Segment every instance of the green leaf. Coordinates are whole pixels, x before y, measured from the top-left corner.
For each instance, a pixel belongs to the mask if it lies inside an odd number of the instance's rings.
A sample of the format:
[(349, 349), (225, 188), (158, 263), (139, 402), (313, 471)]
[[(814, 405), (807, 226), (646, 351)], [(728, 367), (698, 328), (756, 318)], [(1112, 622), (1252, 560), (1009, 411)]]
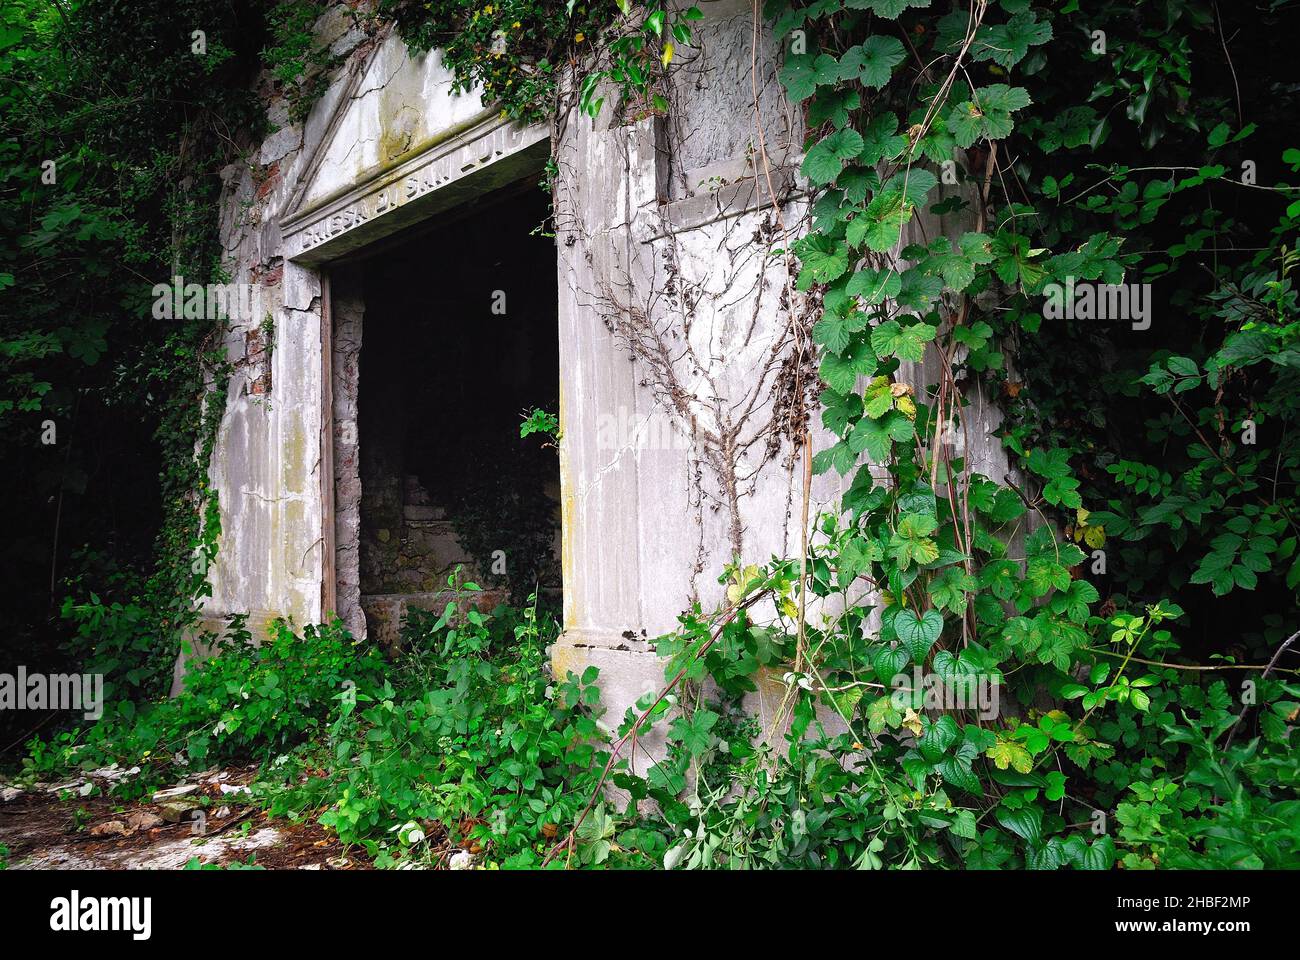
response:
[(907, 138), (897, 133), (899, 121), (895, 114), (885, 111), (873, 117), (863, 132), (863, 147), (858, 159), (860, 163), (869, 166), (874, 166), (885, 160), (891, 160), (903, 152), (907, 145)]
[(918, 744), (923, 756), (931, 762), (938, 762), (960, 735), (955, 721), (951, 716), (945, 715), (927, 724), (926, 728)]
[(972, 810), (963, 808), (957, 811), (955, 818), (949, 828), (953, 834), (968, 839), (974, 839), (978, 836), (976, 816)]
[(813, 459), (813, 472), (817, 475), (824, 473), (833, 467), (841, 476), (847, 475), (856, 467), (857, 457), (846, 441), (840, 441), (830, 448), (818, 452)]
[(925, 323), (917, 323), (903, 328), (896, 320), (890, 319), (874, 328), (871, 335), (871, 346), (879, 357), (893, 356), (901, 360), (919, 362), (924, 356), (925, 344), (934, 339), (937, 332), (936, 328)]
[(865, 315), (855, 312), (844, 317), (828, 312), (813, 327), (813, 341), (835, 355), (844, 353), (849, 345), (853, 334), (862, 330), (866, 323)]
[(1004, 24), (989, 26), (980, 31), (980, 35), (972, 49), (973, 60), (980, 61), (990, 59), (1008, 70), (1025, 58), (1031, 46), (1040, 45), (1051, 39), (1052, 29), (1049, 23), (1038, 21), (1033, 11), (1023, 10), (1016, 13)]
[(918, 314), (926, 312), (943, 291), (943, 282), (939, 277), (926, 275), (920, 267), (911, 267), (902, 274), (900, 286), (895, 298), (898, 306)]
[(826, 352), (822, 360), (819, 371), (823, 381), (834, 390), (842, 394), (851, 392), (856, 386), (858, 377), (873, 375), (877, 367), (877, 359), (866, 342), (859, 341), (848, 345), (839, 352)]
[(691, 755), (698, 756), (706, 752), (711, 744), (713, 738), (710, 732), (719, 720), (719, 715), (706, 709), (697, 709), (691, 718), (678, 717), (673, 720), (668, 735), (669, 739), (681, 742)]
[(850, 9), (869, 9), (882, 18), (893, 20), (898, 18), (908, 7), (925, 7), (930, 4), (930, 0), (846, 0), (845, 6)]
[(907, 649), (901, 644), (897, 646), (885, 645), (876, 648), (872, 655), (872, 665), (878, 680), (887, 685), (892, 685), (894, 678), (899, 675), (909, 661), (909, 654)]
[(778, 75), (781, 83), (786, 87), (792, 100), (801, 101), (808, 99), (820, 85), (830, 85), (839, 81), (839, 65), (834, 58), (826, 54), (798, 54), (788, 56)]
[(943, 628), (943, 617), (935, 610), (931, 609), (919, 616), (912, 609), (902, 609), (896, 615), (892, 624), (901, 643), (906, 646), (915, 663), (922, 663), (932, 646), (938, 640)]
[(907, 56), (903, 44), (896, 37), (874, 33), (865, 43), (850, 48), (841, 59), (839, 65), (840, 77), (845, 80), (857, 80), (869, 88), (878, 89), (884, 86), (889, 80), (895, 67)]
[(1081, 869), (1096, 871), (1101, 870), (1110, 870), (1114, 865), (1116, 854), (1113, 839), (1109, 836), (1103, 836), (1094, 841), (1087, 849), (1080, 864)]
[(823, 87), (809, 105), (809, 123), (814, 128), (829, 122), (838, 129), (847, 126), (850, 111), (855, 110), (861, 106), (861, 97), (858, 89), (836, 90)]
[(901, 192), (911, 206), (921, 206), (930, 192), (937, 185), (938, 181), (934, 174), (918, 166), (910, 166), (895, 175), (882, 187), (882, 193)]
[(973, 772), (968, 761), (963, 761), (955, 757), (950, 757), (941, 761), (937, 768), (944, 781), (969, 793), (979, 796), (983, 796), (983, 789), (978, 777)]
[(875, 305), (898, 295), (902, 285), (902, 276), (892, 269), (879, 270), (865, 269), (855, 272), (846, 285), (846, 293), (852, 296), (858, 296), (864, 299), (867, 305)]
[(807, 289), (813, 283), (823, 284), (828, 283), (842, 276), (848, 270), (848, 250), (844, 243), (820, 233), (814, 233), (801, 238), (794, 244), (793, 251), (800, 259), (802, 267), (798, 283), (801, 289)]
[(1038, 847), (1042, 841), (1042, 812), (1034, 807), (1026, 807), (1016, 810), (1012, 810), (1000, 805), (996, 812), (997, 821), (1005, 828), (1027, 842), (1032, 847)]
[(929, 596), (937, 608), (946, 610), (959, 616), (965, 611), (967, 604), (967, 593), (974, 592), (978, 586), (976, 580), (960, 567), (950, 567), (932, 581), (928, 588)]
[(871, 461), (877, 463), (888, 462), (892, 454), (893, 443), (905, 441), (914, 436), (914, 425), (909, 419), (896, 411), (890, 411), (879, 419), (864, 418), (859, 420), (849, 438), (850, 446), (857, 452), (866, 451)]
[(857, 156), (863, 146), (863, 137), (855, 131), (850, 129), (842, 129), (835, 132), (820, 141), (809, 150), (800, 170), (814, 185), (821, 186), (834, 180), (839, 174), (845, 162)]
[(876, 196), (864, 211), (850, 222), (846, 235), (847, 242), (855, 247), (865, 242), (869, 249), (879, 253), (888, 252), (899, 243), (903, 226), (910, 220), (914, 209), (908, 202), (901, 191), (894, 191)]

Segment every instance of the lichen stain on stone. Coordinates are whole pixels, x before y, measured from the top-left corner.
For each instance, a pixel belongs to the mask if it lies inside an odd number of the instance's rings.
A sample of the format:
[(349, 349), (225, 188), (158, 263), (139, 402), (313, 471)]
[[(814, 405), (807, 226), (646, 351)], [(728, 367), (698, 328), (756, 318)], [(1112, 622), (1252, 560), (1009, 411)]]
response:
[[(580, 583), (576, 568), (577, 544), (576, 540), (578, 529), (576, 513), (576, 501), (567, 448), (561, 432), (559, 464), (560, 472), (561, 554), (561, 580), (564, 598), (562, 627), (584, 622), (581, 614)], [(561, 430), (566, 422), (566, 394), (563, 375), (560, 377), (558, 413)]]
[(379, 149), (378, 164), (382, 166), (410, 150), (414, 142), (419, 119), (418, 113), (407, 100), (404, 88), (399, 84), (386, 85), (379, 91), (378, 100)]
[(570, 671), (579, 677), (590, 663), (590, 654), (585, 650), (561, 642), (553, 645), (551, 660), (553, 676), (558, 680), (564, 680)]
[(298, 492), (306, 490), (308, 462), (305, 447), (305, 439), (300, 420), (296, 417), (290, 419), (286, 427), (281, 456), (281, 478), (284, 490)]

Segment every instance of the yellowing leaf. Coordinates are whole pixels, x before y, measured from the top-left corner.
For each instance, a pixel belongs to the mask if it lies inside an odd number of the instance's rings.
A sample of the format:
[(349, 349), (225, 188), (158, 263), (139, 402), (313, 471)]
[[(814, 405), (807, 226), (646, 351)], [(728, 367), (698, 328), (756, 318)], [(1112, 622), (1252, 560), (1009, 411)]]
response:
[(1012, 740), (1006, 740), (999, 736), (996, 743), (986, 751), (986, 756), (993, 760), (998, 769), (1005, 770), (1012, 767), (1018, 772), (1027, 774), (1031, 771), (1033, 764), (1033, 759), (1027, 748), (1020, 742)]
[(920, 716), (913, 708), (908, 708), (902, 720), (902, 725), (908, 728), (918, 737), (922, 735), (923, 730)]

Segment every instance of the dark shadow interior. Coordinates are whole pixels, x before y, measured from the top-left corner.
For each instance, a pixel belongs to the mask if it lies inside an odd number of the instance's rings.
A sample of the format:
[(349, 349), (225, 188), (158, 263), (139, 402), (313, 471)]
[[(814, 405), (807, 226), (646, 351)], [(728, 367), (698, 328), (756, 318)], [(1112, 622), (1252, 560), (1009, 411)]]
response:
[(390, 244), (360, 264), (365, 301), (358, 396), (361, 489), (361, 595), (417, 594), (443, 590), (455, 565), (463, 563), (468, 578), (519, 602), (537, 587), (559, 586), (559, 472), (557, 451), (535, 436), (519, 438), (521, 414), (536, 407), (558, 410), (557, 276), (553, 238), (545, 234), (549, 209), (546, 194), (531, 182), (486, 197), (456, 218)]

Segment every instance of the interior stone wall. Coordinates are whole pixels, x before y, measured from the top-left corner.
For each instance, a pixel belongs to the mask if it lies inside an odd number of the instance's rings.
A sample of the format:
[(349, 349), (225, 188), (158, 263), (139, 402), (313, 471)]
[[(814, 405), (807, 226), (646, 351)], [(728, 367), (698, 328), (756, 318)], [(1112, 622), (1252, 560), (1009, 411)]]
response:
[(360, 467), (360, 436), (358, 410), (361, 351), (365, 305), (360, 275), (353, 271), (336, 271), (331, 281), (333, 433), (336, 613), (356, 638), (366, 638), (366, 620), (361, 605), (361, 577), (360, 544), (362, 491)]

